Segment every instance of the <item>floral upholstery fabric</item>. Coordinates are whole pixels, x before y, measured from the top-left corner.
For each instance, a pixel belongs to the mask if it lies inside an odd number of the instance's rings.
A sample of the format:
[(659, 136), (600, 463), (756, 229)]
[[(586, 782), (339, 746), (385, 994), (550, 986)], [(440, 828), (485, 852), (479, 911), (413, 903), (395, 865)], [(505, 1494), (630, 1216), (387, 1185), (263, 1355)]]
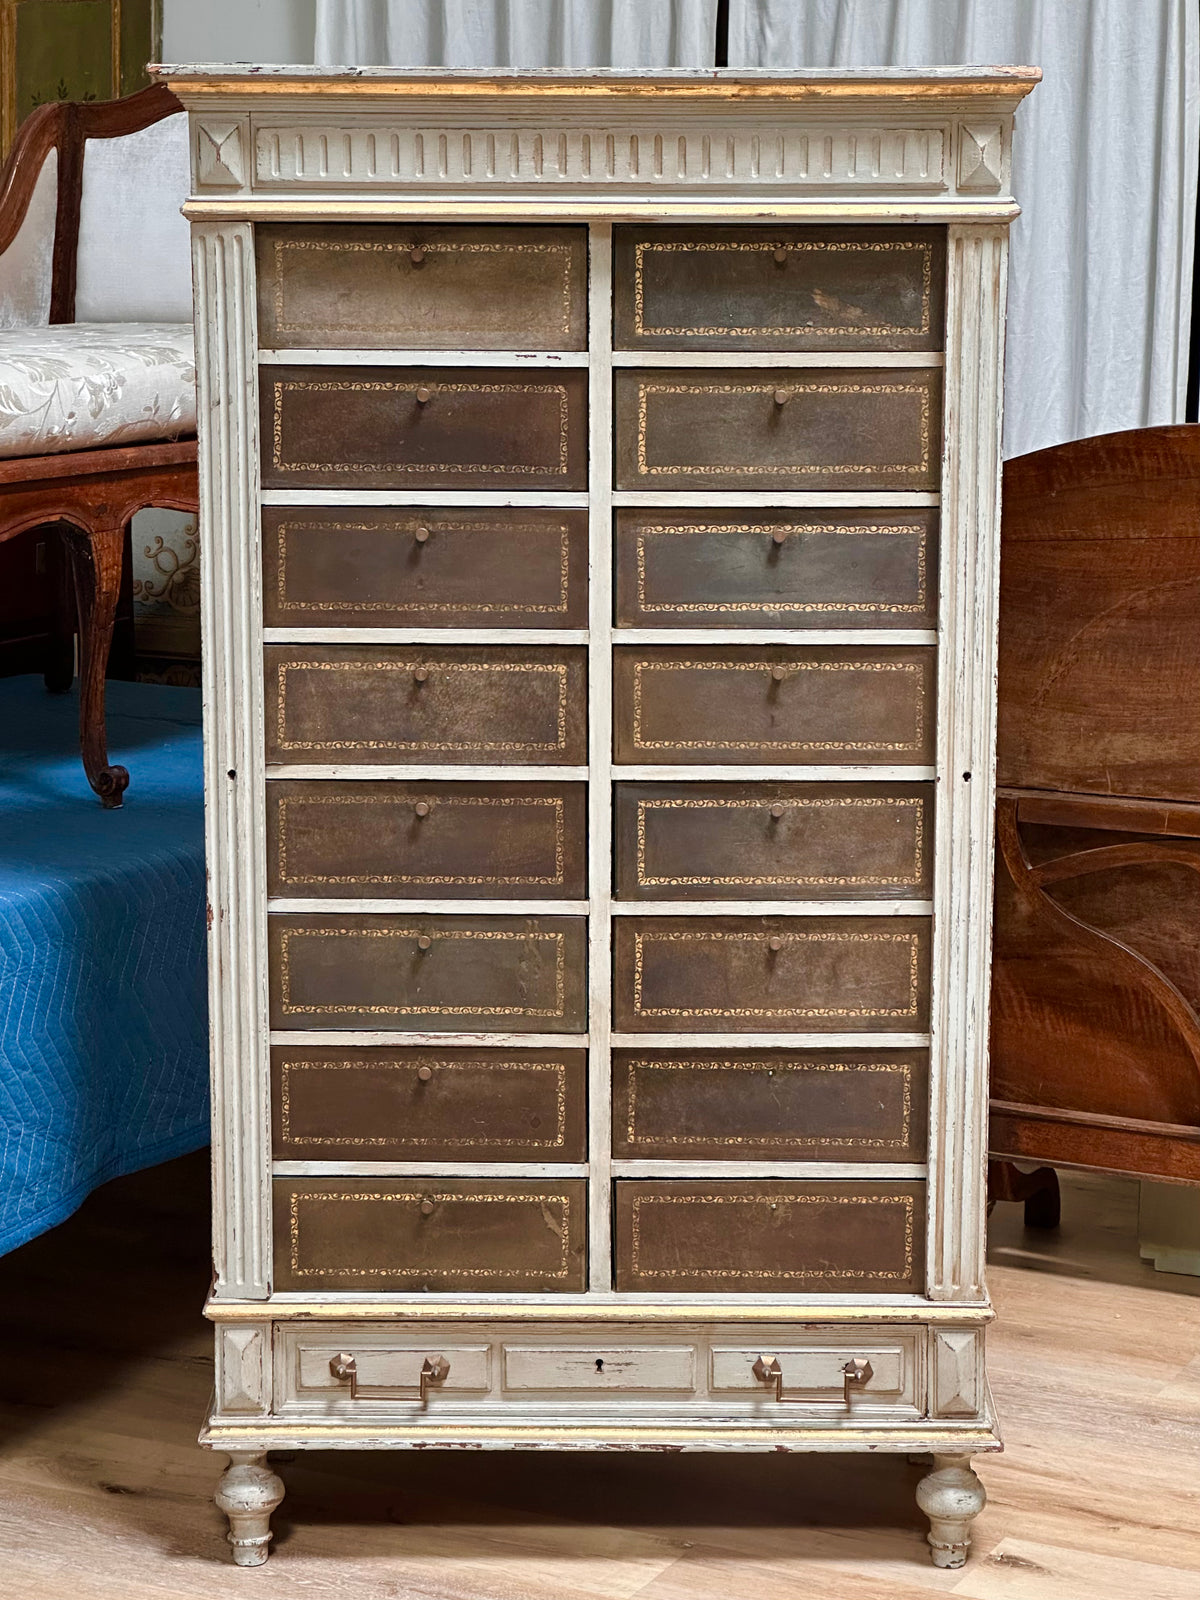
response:
[(0, 457), (20, 457), (178, 438), (196, 431), (194, 340), (190, 323), (128, 323), (66, 324), (0, 331)]

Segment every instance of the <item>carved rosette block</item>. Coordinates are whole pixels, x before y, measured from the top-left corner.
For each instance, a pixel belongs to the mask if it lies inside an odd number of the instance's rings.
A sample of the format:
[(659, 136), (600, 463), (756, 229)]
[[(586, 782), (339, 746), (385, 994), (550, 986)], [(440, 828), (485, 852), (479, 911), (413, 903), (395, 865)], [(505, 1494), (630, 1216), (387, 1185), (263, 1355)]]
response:
[(285, 1492), (282, 1480), (265, 1465), (266, 1455), (231, 1452), (229, 1466), (220, 1478), (215, 1498), (217, 1507), (227, 1516), (230, 1525), (227, 1538), (232, 1548), (234, 1564), (241, 1566), (258, 1566), (267, 1560), (272, 1533), (269, 1525), (271, 1514), (281, 1502)]
[(969, 1456), (938, 1455), (934, 1456), (934, 1470), (920, 1481), (916, 1496), (919, 1507), (930, 1520), (928, 1539), (934, 1566), (957, 1569), (965, 1564), (970, 1547), (972, 1522), (986, 1505), (986, 1493), (978, 1476), (971, 1469)]
[(199, 184), (230, 187), (242, 187), (246, 180), (246, 165), (241, 123), (236, 121), (202, 121), (195, 124), (196, 154), (196, 174)]

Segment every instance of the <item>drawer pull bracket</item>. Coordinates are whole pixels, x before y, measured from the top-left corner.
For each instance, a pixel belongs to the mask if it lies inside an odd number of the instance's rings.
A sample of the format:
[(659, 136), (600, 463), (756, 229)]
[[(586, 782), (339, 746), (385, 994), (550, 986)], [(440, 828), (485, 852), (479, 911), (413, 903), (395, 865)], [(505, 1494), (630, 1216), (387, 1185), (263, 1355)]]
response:
[[(443, 1355), (431, 1359), (427, 1358), (423, 1361), (420, 1371), (418, 1388), (414, 1395), (405, 1395), (401, 1398), (417, 1398), (422, 1405), (427, 1404), (429, 1387), (443, 1384), (450, 1371), (450, 1363)], [(358, 1397), (358, 1377), (356, 1357), (350, 1352), (339, 1352), (330, 1360), (330, 1374), (340, 1382), (348, 1381), (351, 1401), (356, 1401)]]
[[(799, 1397), (783, 1393), (783, 1372), (778, 1358), (761, 1355), (754, 1362), (752, 1370), (755, 1377), (759, 1382), (774, 1386), (774, 1397), (777, 1402), (795, 1402)], [(842, 1366), (844, 1403), (850, 1405), (852, 1388), (861, 1388), (871, 1381), (873, 1370), (870, 1361), (864, 1358), (852, 1358)]]

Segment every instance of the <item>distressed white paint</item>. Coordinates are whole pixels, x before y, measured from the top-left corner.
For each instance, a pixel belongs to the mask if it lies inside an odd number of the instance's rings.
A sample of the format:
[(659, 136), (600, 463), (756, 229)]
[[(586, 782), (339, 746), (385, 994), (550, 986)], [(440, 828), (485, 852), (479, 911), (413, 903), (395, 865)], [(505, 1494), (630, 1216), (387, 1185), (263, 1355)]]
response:
[(263, 714), (260, 527), (256, 494), (258, 450), (254, 254), (249, 224), (198, 224), (193, 231), (199, 436), (200, 521), (204, 531), (205, 559), (201, 564), (203, 652), (205, 809), (207, 873), (213, 1176), (213, 1253), (217, 1294), (264, 1299), (270, 1291), (271, 1254), (265, 909), (265, 792), (263, 782)]
[(590, 899), (588, 966), (589, 1016), (588, 1145), (591, 1168), (588, 1195), (588, 1277), (591, 1288), (606, 1291), (612, 1284), (611, 1069), (612, 958), (610, 913), (612, 890), (612, 621), (613, 609), (612, 506), (612, 378), (611, 355), (612, 228), (608, 223), (592, 224), (589, 231), (589, 644), (588, 667), (589, 703), (588, 880)]
[(927, 1280), (932, 1299), (973, 1301), (986, 1298), (984, 1280), (988, 1046), (995, 769), (995, 719), (1003, 342), (1007, 254), (1006, 228), (949, 229), (940, 627), (938, 690), (938, 772), (933, 969)]

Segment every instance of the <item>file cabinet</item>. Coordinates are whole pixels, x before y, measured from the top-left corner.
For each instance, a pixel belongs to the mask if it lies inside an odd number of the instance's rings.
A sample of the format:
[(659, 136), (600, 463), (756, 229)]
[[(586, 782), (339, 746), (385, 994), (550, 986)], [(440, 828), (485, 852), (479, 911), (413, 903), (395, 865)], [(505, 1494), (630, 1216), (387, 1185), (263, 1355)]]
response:
[(884, 1451), (935, 1456), (918, 1492), (938, 1565), (960, 1565), (984, 1494), (969, 1459), (1000, 1445), (984, 1375), (983, 1222), (1000, 403), (1011, 117), (1037, 72), (987, 68), (896, 74), (507, 76), (162, 68), (191, 113), (202, 477), (214, 1120), (217, 1391), (202, 1442), (231, 1456), (218, 1493), (239, 1564), (264, 1561), (282, 1484), (265, 1459), (275, 1449), (428, 1446)]

